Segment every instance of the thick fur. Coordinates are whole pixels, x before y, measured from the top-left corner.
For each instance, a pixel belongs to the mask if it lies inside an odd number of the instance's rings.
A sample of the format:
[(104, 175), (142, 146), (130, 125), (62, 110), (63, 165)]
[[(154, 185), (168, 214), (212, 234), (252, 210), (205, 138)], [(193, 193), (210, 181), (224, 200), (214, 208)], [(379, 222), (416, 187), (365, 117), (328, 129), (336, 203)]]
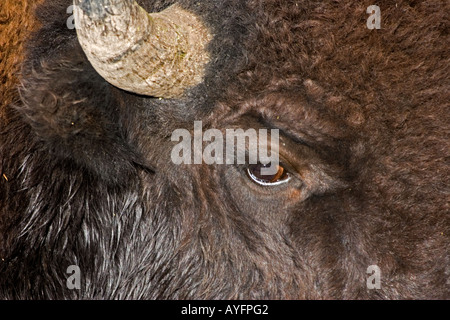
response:
[[(75, 31), (66, 27), (68, 0), (46, 0), (36, 13), (42, 27), (27, 44), (27, 53), (23, 63), (19, 102), (3, 106), (0, 131), (0, 298), (203, 299), (207, 298), (284, 299), (448, 299), (450, 270), (449, 171), (449, 74), (447, 1), (379, 1), (382, 17), (382, 30), (369, 30), (366, 26), (368, 1), (287, 1), (273, 0), (179, 1), (183, 6), (200, 15), (215, 36), (209, 47), (212, 58), (203, 83), (189, 90), (181, 100), (164, 100), (133, 95), (112, 87), (93, 70), (77, 42)], [(289, 163), (292, 179), (286, 184), (268, 189), (249, 181), (243, 165), (175, 165), (170, 161), (171, 133), (178, 128), (192, 129), (194, 120), (202, 120), (205, 128), (279, 128), (283, 145), (281, 152), (282, 162)], [(67, 266), (78, 265), (81, 271), (81, 290), (67, 289)], [(381, 270), (381, 289), (369, 289), (366, 284), (368, 266), (377, 265)], [(150, 11), (159, 11), (175, 1), (137, 1)]]
[(17, 98), (16, 88), (19, 82), (18, 76), (20, 69), (20, 64), (23, 59), (24, 43), (32, 31), (36, 29), (36, 24), (37, 20), (34, 17), (34, 11), (41, 0), (35, 1), (21, 1), (5, 0), (0, 3), (0, 102), (3, 107), (0, 110), (0, 118), (5, 106)]

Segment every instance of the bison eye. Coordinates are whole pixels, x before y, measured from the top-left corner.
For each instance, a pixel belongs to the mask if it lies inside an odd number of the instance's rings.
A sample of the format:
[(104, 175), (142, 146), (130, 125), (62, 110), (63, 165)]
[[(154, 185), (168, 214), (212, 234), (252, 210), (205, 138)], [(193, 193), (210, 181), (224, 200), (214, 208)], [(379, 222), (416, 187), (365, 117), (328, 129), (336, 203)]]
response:
[(263, 164), (259, 163), (250, 165), (247, 169), (247, 173), (250, 178), (256, 183), (263, 186), (273, 186), (282, 184), (287, 182), (290, 180), (290, 176), (284, 167), (280, 165), (277, 165), (277, 172), (274, 174), (265, 175), (261, 170), (264, 168), (269, 168), (272, 164)]

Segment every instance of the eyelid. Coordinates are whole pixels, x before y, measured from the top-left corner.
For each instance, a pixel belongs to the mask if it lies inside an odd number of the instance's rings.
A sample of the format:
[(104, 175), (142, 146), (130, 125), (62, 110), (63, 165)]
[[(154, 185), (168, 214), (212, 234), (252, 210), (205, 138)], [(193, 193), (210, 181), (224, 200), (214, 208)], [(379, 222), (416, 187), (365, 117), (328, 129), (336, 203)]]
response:
[[(293, 165), (295, 164), (287, 160), (291, 154), (289, 147), (293, 147), (285, 145), (290, 145), (294, 142), (283, 142), (287, 139), (280, 133), (279, 150), (279, 161), (278, 165), (283, 167), (289, 175), (289, 180), (294, 177), (300, 180), (302, 180), (298, 169), (298, 165)], [(248, 163), (249, 155), (248, 145), (246, 145), (245, 151), (245, 155), (246, 163), (244, 168), (246, 172), (249, 165), (254, 164), (255, 163)], [(306, 144), (301, 144), (299, 147), (308, 148)], [(289, 139), (288, 137), (288, 141), (290, 141)], [(298, 146), (298, 144), (295, 145)], [(235, 156), (236, 158), (236, 153)]]

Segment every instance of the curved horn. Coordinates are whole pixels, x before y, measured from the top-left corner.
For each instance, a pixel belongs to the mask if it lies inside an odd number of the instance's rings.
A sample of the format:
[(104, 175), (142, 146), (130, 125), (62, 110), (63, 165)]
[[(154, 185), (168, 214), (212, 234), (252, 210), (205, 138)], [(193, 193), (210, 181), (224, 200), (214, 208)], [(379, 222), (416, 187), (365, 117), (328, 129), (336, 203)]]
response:
[(209, 60), (206, 46), (210, 40), (211, 36), (206, 28), (197, 17), (176, 4), (169, 7), (162, 12), (149, 14), (133, 0), (74, 0), (74, 12), (79, 42), (93, 67), (105, 80), (122, 89), (139, 94), (165, 98), (180, 97), (187, 88), (198, 84), (202, 81), (205, 67)]

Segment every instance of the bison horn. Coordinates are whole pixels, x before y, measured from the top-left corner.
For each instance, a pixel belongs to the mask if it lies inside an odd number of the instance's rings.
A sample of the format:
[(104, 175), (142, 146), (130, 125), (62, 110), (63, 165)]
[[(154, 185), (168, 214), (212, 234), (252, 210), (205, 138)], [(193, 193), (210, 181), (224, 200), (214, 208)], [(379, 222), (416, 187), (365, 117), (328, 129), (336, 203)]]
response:
[(158, 13), (148, 13), (133, 0), (74, 0), (74, 13), (78, 38), (81, 45), (88, 59), (97, 72), (108, 82), (124, 90), (144, 95), (166, 98), (180, 97), (186, 89), (200, 83), (203, 78), (205, 66), (210, 60), (206, 48), (211, 36), (207, 29), (195, 15), (176, 4)]

